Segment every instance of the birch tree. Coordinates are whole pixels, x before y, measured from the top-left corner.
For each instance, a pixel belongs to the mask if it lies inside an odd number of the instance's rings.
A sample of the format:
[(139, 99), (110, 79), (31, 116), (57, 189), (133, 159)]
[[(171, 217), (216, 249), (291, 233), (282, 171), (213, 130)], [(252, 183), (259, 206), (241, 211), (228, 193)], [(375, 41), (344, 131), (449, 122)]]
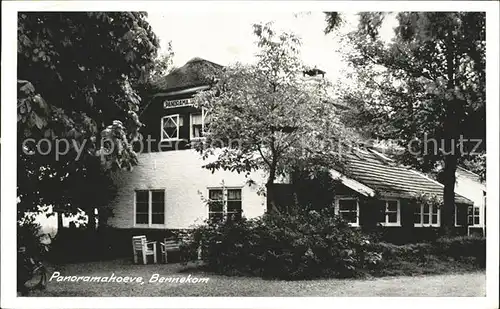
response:
[(257, 24), (253, 27), (259, 50), (256, 63), (248, 65), (237, 64), (226, 67), (224, 73), (219, 76), (217, 84), (210, 90), (199, 94), (196, 98), (197, 104), (207, 109), (210, 123), (206, 139), (196, 147), (205, 158), (216, 156), (215, 160), (205, 165), (207, 169), (216, 170), (222, 169), (245, 173), (260, 169), (268, 172), (266, 185), (269, 211), (277, 210), (272, 187), (279, 176), (286, 176), (295, 166), (333, 166), (342, 164), (336, 152), (342, 137), (348, 136), (336, 116), (334, 103), (329, 97), (329, 81), (321, 78), (313, 80), (305, 78), (307, 69), (300, 59), (300, 39), (292, 33), (276, 32), (270, 24)]

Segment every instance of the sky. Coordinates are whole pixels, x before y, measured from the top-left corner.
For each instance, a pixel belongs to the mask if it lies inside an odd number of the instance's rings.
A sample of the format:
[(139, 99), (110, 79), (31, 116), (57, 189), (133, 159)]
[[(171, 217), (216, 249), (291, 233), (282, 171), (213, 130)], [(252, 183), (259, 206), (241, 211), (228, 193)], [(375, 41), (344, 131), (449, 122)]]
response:
[[(248, 63), (252, 62), (256, 49), (255, 44), (256, 38), (252, 31), (252, 24), (260, 22), (273, 22), (276, 30), (290, 31), (302, 38), (301, 56), (305, 64), (312, 67), (317, 67), (325, 71), (328, 78), (333, 81), (338, 78), (340, 73), (347, 65), (342, 59), (341, 54), (338, 50), (338, 35), (333, 34), (325, 35), (324, 30), (326, 26), (325, 17), (322, 12), (262, 12), (236, 13), (187, 11), (171, 13), (148, 11), (148, 18), (153, 30), (160, 39), (160, 53), (164, 52), (169, 41), (171, 41), (174, 54), (174, 66), (179, 67), (194, 57), (200, 57), (222, 65), (227, 65), (235, 62)], [(344, 33), (354, 29), (356, 25), (357, 18), (354, 13), (344, 14), (345, 22), (338, 33)], [(382, 28), (382, 37), (389, 37), (392, 32), (391, 25)]]

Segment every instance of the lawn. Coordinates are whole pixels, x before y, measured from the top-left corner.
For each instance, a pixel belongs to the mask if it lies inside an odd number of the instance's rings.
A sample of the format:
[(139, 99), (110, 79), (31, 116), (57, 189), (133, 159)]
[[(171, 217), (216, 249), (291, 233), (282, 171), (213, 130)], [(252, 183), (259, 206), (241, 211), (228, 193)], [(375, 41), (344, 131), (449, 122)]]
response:
[[(327, 296), (469, 296), (485, 296), (485, 272), (462, 273), (409, 277), (389, 277), (373, 279), (328, 279), (304, 281), (288, 281), (266, 280), (258, 278), (220, 276), (193, 270), (192, 266), (183, 266), (179, 264), (160, 264), (134, 265), (128, 260), (109, 261), (69, 264), (55, 267), (50, 265), (48, 277), (51, 278), (56, 270), (62, 276), (80, 276), (80, 282), (59, 282), (54, 279), (49, 282), (46, 291), (34, 291), (30, 296)], [(85, 276), (109, 277), (112, 273), (116, 276), (142, 277), (144, 283), (92, 282), (82, 282)], [(207, 283), (153, 282), (148, 282), (154, 274), (167, 278), (205, 278), (209, 279)]]

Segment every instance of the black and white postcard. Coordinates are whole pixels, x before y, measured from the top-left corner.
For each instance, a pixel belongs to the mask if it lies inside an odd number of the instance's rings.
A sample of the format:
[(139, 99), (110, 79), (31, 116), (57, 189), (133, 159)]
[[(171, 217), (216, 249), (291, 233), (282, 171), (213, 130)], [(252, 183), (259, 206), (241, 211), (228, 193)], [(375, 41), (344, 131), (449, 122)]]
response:
[(9, 308), (196, 308), (356, 307), (361, 306), (498, 308), (499, 44), (499, 3), (494, 1), (364, 2), (270, 2), (80, 1), (70, 2), (2, 2), (2, 307)]

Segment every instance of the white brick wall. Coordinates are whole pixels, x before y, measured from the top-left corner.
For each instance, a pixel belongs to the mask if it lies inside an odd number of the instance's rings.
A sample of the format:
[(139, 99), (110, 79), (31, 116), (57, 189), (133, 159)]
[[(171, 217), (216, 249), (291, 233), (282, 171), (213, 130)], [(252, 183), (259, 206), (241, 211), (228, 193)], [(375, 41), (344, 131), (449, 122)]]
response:
[(203, 161), (198, 153), (193, 150), (182, 150), (153, 153), (139, 154), (139, 164), (131, 172), (125, 171), (116, 172), (114, 176), (115, 182), (118, 186), (118, 196), (109, 206), (113, 209), (113, 216), (107, 221), (111, 226), (119, 228), (148, 227), (143, 225), (134, 227), (134, 191), (140, 189), (165, 189), (166, 203), (165, 208), (165, 224), (161, 226), (153, 226), (149, 228), (175, 229), (188, 228), (194, 224), (200, 223), (209, 216), (207, 206), (203, 203), (200, 191), (206, 199), (208, 195), (208, 187), (219, 187), (223, 183), (228, 187), (242, 187), (242, 201), (243, 215), (248, 218), (260, 216), (266, 211), (266, 197), (257, 193), (265, 183), (265, 175), (261, 172), (254, 172), (249, 177), (258, 184), (249, 186), (245, 175), (227, 171), (218, 171), (213, 174), (208, 170), (201, 167), (210, 161)]

